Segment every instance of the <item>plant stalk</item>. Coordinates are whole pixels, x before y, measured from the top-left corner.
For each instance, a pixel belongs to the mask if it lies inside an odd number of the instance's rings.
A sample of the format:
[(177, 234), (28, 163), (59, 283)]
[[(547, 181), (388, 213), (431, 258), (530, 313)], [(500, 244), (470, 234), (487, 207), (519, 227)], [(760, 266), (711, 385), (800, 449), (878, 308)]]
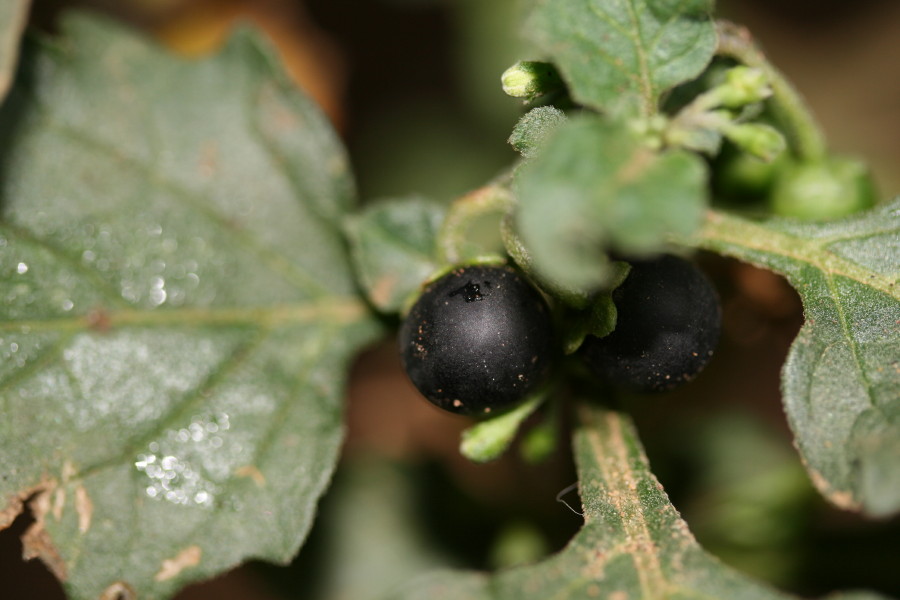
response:
[(828, 152), (824, 134), (802, 97), (779, 70), (770, 63), (762, 51), (755, 43), (750, 33), (746, 28), (727, 21), (717, 21), (718, 46), (717, 54), (735, 59), (747, 66), (760, 69), (767, 75), (773, 94), (769, 101), (773, 113), (787, 138), (789, 147), (798, 159), (805, 161), (815, 161), (824, 158)]

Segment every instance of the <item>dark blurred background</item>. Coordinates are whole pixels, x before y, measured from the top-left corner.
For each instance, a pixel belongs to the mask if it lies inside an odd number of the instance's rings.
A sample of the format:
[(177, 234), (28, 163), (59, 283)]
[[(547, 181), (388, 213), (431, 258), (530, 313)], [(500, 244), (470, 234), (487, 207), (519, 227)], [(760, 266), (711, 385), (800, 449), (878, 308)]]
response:
[[(505, 141), (523, 106), (500, 91), (499, 74), (517, 59), (538, 58), (517, 36), (517, 3), (511, 0), (34, 0), (33, 25), (52, 32), (59, 11), (78, 6), (111, 14), (154, 36), (174, 51), (196, 58), (215, 51), (237, 21), (248, 21), (263, 29), (275, 43), (294, 79), (319, 102), (347, 142), (363, 201), (415, 192), (447, 201), (484, 183), (516, 158)], [(446, 566), (486, 569), (527, 562), (561, 548), (582, 522), (555, 497), (576, 478), (565, 446), (543, 465), (526, 465), (513, 453), (494, 464), (478, 466), (461, 459), (456, 448), (466, 420), (442, 414), (420, 399), (402, 375), (392, 342), (388, 340), (363, 354), (353, 371), (349, 392), (347, 441), (343, 459), (308, 543), (289, 567), (252, 564), (182, 591), (177, 600), (367, 599), (431, 567)], [(836, 589), (869, 588), (900, 598), (900, 520), (875, 523), (830, 507), (813, 491), (791, 443), (779, 398), (779, 368), (801, 321), (799, 300), (782, 279), (769, 273), (717, 257), (701, 257), (717, 283), (724, 305), (724, 333), (720, 350), (705, 373), (687, 389), (658, 398), (630, 402), (655, 472), (703, 545), (731, 565), (787, 591), (806, 596), (819, 596)], [(771, 58), (801, 90), (823, 125), (835, 150), (864, 157), (871, 164), (883, 196), (900, 189), (900, 15), (900, 3), (889, 0), (720, 0), (718, 14), (749, 26)], [(0, 536), (0, 597), (7, 599), (63, 599), (61, 588), (39, 562), (22, 563), (18, 538), (30, 521), (25, 513)]]

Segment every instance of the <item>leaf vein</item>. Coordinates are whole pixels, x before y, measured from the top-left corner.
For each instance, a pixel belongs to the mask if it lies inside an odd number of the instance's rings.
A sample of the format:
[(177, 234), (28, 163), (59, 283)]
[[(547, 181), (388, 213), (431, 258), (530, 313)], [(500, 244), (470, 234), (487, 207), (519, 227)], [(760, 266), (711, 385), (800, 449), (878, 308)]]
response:
[(599, 44), (595, 44), (595, 41), (582, 32), (578, 31), (577, 37), (593, 46), (599, 58), (626, 79), (640, 86), (639, 78), (616, 60), (617, 59), (603, 49)]
[[(744, 219), (716, 211), (709, 211), (695, 242), (697, 246), (757, 264), (784, 274), (786, 270), (773, 263), (772, 257), (782, 257), (814, 267), (824, 273), (840, 275), (881, 292), (900, 302), (900, 286), (896, 286), (890, 279), (863, 266), (845, 259), (823, 248), (820, 240), (805, 238), (797, 234), (776, 231)], [(753, 253), (762, 253), (758, 258)]]
[(211, 202), (204, 201), (204, 195), (188, 189), (159, 173), (140, 159), (119, 152), (108, 142), (91, 135), (73, 126), (66, 125), (49, 116), (45, 116), (46, 126), (76, 143), (87, 146), (94, 151), (99, 151), (118, 162), (127, 164), (146, 179), (153, 182), (157, 188), (165, 189), (189, 205), (198, 214), (204, 216), (219, 227), (229, 232), (233, 239), (258, 256), (274, 271), (293, 281), (300, 291), (320, 296), (326, 296), (329, 290), (314, 277), (307, 273), (296, 264), (287, 260), (275, 251), (263, 245), (240, 228), (235, 227), (230, 220), (213, 209)]
[(428, 262), (432, 262), (436, 259), (433, 255), (410, 243), (402, 236), (391, 235), (391, 231), (383, 226), (369, 229), (369, 233), (374, 233), (383, 242), (408, 254), (416, 256)]
[[(238, 307), (187, 307), (168, 309), (127, 309), (106, 312), (103, 316), (106, 329), (129, 326), (188, 326), (192, 327), (211, 326), (239, 326), (264, 324), (270, 326), (294, 323), (325, 322), (348, 324), (363, 318), (369, 309), (356, 297), (335, 297), (328, 300), (282, 305)], [(0, 322), (0, 331), (69, 331), (96, 330), (93, 315), (74, 315), (69, 317)]]
[(609, 500), (614, 505), (623, 525), (627, 539), (634, 545), (630, 553), (639, 577), (643, 598), (664, 597), (669, 584), (659, 562), (659, 558), (654, 552), (655, 544), (645, 518), (644, 507), (632, 494), (637, 493), (629, 483), (633, 483), (636, 475), (630, 464), (624, 438), (623, 424), (617, 415), (611, 413), (606, 416), (606, 426), (611, 438), (604, 443), (600, 438), (599, 428), (593, 427), (588, 430), (588, 439), (593, 449), (593, 454), (604, 479), (612, 488), (622, 493), (609, 493)]
[(110, 282), (104, 278), (95, 270), (88, 267), (81, 262), (80, 258), (74, 256), (45, 239), (37, 237), (27, 230), (17, 225), (4, 221), (0, 226), (3, 231), (25, 242), (41, 247), (74, 271), (81, 274), (91, 282), (98, 293), (111, 303), (121, 307), (128, 306), (128, 304)]
[[(154, 426), (126, 444), (126, 448), (122, 451), (123, 455), (132, 455), (172, 426), (186, 415), (191, 413), (194, 407), (201, 399), (206, 398), (227, 375), (243, 363), (265, 340), (272, 331), (261, 327), (254, 337), (239, 344), (209, 373), (205, 381), (197, 385), (189, 393), (185, 393), (179, 402), (174, 404), (169, 412), (155, 421)], [(101, 470), (121, 464), (121, 457), (116, 456), (83, 468), (78, 472), (77, 477), (82, 479)]]
[(826, 273), (825, 278), (840, 324), (852, 356), (856, 368), (858, 372), (860, 381), (866, 391), (867, 397), (871, 406), (880, 410), (875, 400), (873, 390), (860, 357), (858, 344), (853, 334), (845, 312), (843, 304), (835, 283), (834, 275)]
[(18, 370), (14, 371), (4, 379), (0, 380), (0, 396), (3, 400), (4, 414), (10, 414), (13, 410), (9, 403), (9, 396), (1, 393), (12, 388), (14, 384), (18, 383), (36, 372), (39, 372), (61, 353), (62, 349), (66, 343), (71, 340), (75, 333), (70, 333), (54, 341), (49, 347)]
[(635, 0), (629, 0), (627, 3), (632, 24), (636, 33), (634, 38), (635, 52), (638, 59), (639, 77), (639, 83), (642, 97), (644, 104), (644, 111), (646, 115), (654, 113), (654, 94), (653, 85), (648, 60), (644, 46), (644, 33), (641, 26), (638, 9), (635, 5)]

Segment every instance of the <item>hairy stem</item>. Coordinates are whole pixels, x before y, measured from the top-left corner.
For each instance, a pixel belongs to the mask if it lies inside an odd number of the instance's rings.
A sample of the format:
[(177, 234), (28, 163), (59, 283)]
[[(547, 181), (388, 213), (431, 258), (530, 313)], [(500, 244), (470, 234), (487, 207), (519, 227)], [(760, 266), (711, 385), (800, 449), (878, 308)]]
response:
[(717, 53), (722, 56), (730, 57), (748, 66), (760, 69), (767, 75), (773, 94), (769, 102), (774, 115), (786, 136), (792, 152), (803, 161), (811, 161), (823, 158), (826, 154), (827, 148), (824, 134), (801, 96), (780, 71), (769, 62), (746, 28), (726, 21), (717, 21), (718, 45)]
[(504, 215), (510, 211), (514, 202), (511, 194), (507, 188), (499, 185), (491, 184), (478, 189), (455, 201), (450, 207), (444, 222), (438, 235), (438, 249), (441, 261), (446, 264), (453, 265), (459, 263), (466, 254), (465, 249), (472, 224), (480, 218), (491, 214)]
[(774, 229), (761, 223), (716, 210), (709, 210), (700, 230), (693, 239), (682, 241), (687, 245), (711, 251), (781, 272), (779, 268), (780, 259), (786, 258), (795, 263), (804, 263), (831, 275), (841, 276), (882, 292), (892, 298), (900, 300), (900, 289), (890, 276), (876, 272), (840, 256), (831, 251), (828, 246), (832, 240), (828, 238), (809, 238)]

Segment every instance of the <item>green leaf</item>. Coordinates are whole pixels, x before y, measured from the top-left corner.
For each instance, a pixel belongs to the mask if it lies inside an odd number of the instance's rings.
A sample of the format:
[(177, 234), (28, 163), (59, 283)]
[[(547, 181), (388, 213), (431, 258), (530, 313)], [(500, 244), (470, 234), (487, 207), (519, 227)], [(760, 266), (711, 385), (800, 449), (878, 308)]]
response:
[(611, 292), (600, 294), (593, 298), (591, 306), (586, 310), (571, 316), (564, 335), (563, 344), (563, 350), (565, 354), (574, 354), (581, 346), (588, 335), (592, 335), (600, 338), (610, 334), (615, 328), (617, 317), (617, 310)]
[(576, 599), (597, 597), (628, 598), (731, 598), (743, 600), (781, 599), (789, 597), (754, 582), (719, 562), (698, 545), (649, 468), (648, 462), (630, 421), (621, 414), (597, 409), (585, 410), (582, 414), (582, 427), (576, 432), (574, 444), (585, 523), (581, 530), (564, 550), (541, 563), (501, 571), (491, 575), (453, 571), (438, 572), (415, 581), (393, 597), (408, 599), (427, 598), (431, 599), (512, 600)]
[(541, 147), (545, 139), (561, 124), (567, 119), (564, 112), (552, 106), (543, 106), (532, 109), (521, 118), (514, 128), (509, 140), (510, 145), (525, 158), (529, 158), (536, 154)]
[(516, 175), (516, 193), (519, 200), (517, 224), (522, 243), (529, 250), (536, 270), (567, 287), (589, 290), (608, 285), (617, 272), (606, 257), (607, 250), (615, 250), (624, 254), (643, 254), (661, 250), (671, 234), (688, 235), (701, 224), (706, 200), (707, 169), (704, 163), (697, 155), (683, 150), (657, 151), (647, 146), (641, 138), (627, 127), (592, 116), (572, 117), (559, 126), (538, 156), (521, 166)]
[(419, 290), (421, 286), (439, 267), (436, 240), (446, 212), (442, 205), (419, 198), (385, 200), (369, 206), (360, 213), (349, 218), (347, 228), (352, 254), (359, 278), (370, 300), (376, 308), (386, 312), (398, 312), (410, 296)]
[(698, 76), (711, 60), (715, 51), (716, 35), (710, 15), (713, 2), (708, 0), (532, 0), (533, 7), (526, 23), (526, 33), (560, 70), (573, 98), (581, 104), (612, 112), (648, 116), (656, 114), (661, 95), (675, 86)]
[(25, 28), (30, 4), (30, 0), (5, 0), (0, 6), (0, 102), (1, 104), (12, 83), (17, 66), (21, 37)]
[(252, 34), (240, 32), (216, 58), (183, 62), (108, 23), (73, 17), (62, 22), (63, 39), (26, 46), (22, 80), (10, 95), (0, 118), (18, 124), (4, 141), (0, 231), (0, 503), (5, 508), (0, 523), (5, 526), (31, 494), (38, 523), (25, 540), (26, 553), (42, 557), (63, 581), (71, 598), (167, 598), (186, 582), (214, 575), (250, 557), (286, 562), (296, 553), (311, 524), (318, 499), (330, 479), (342, 440), (342, 396), (347, 364), (356, 350), (380, 331), (357, 294), (339, 225), (355, 198), (346, 158), (332, 130), (311, 102), (299, 95)]
[(822, 493), (838, 506), (883, 517), (900, 511), (900, 200), (851, 218), (823, 224), (781, 220), (756, 223), (720, 213), (710, 213), (695, 244), (784, 274), (799, 293), (804, 304), (805, 322), (792, 346), (781, 377), (786, 412), (811, 478)]
[(499, 458), (510, 445), (524, 420), (530, 416), (540, 405), (544, 399), (543, 394), (534, 396), (508, 412), (488, 419), (478, 423), (463, 431), (460, 447), (460, 453), (475, 462), (488, 462)]

